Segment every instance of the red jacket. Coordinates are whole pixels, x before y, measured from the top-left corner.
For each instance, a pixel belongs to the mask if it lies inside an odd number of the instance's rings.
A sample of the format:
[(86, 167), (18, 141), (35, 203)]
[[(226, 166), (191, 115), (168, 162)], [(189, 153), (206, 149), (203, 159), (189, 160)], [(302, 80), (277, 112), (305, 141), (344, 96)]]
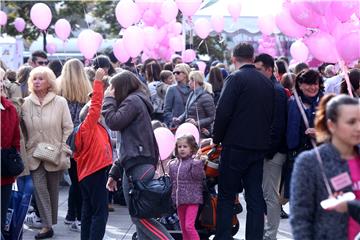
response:
[[(2, 149), (14, 147), (20, 152), (20, 138), (19, 119), (17, 114), (16, 109), (10, 101), (5, 98), (6, 97), (1, 96), (1, 103), (6, 110), (1, 110), (1, 147)], [(1, 177), (1, 186), (11, 184), (15, 181), (15, 177)]]
[(103, 83), (99, 80), (95, 80), (94, 83), (93, 94), (88, 113), (85, 119), (81, 124), (78, 132), (75, 137), (75, 143), (76, 151), (74, 155), (74, 158), (77, 163), (77, 169), (79, 181), (101, 169), (106, 167), (112, 164), (112, 149), (109, 135), (106, 129), (98, 121), (101, 115), (101, 108), (103, 97)]

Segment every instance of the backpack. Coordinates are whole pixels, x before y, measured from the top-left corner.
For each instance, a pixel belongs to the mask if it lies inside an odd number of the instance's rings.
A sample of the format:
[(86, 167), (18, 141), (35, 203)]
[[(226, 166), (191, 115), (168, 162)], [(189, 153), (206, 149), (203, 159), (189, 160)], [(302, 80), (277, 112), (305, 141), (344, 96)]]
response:
[(76, 135), (78, 132), (80, 128), (81, 124), (81, 122), (79, 125), (74, 128), (72, 132), (69, 136), (66, 143), (67, 143), (67, 146), (68, 144), (73, 154), (72, 157), (76, 151), (75, 140)]
[(157, 90), (160, 85), (161, 87), (161, 83), (159, 82), (158, 84), (154, 86), (154, 91), (151, 92), (151, 96), (150, 99), (152, 103), (152, 105), (154, 109), (154, 113), (164, 113), (164, 99), (160, 97)]

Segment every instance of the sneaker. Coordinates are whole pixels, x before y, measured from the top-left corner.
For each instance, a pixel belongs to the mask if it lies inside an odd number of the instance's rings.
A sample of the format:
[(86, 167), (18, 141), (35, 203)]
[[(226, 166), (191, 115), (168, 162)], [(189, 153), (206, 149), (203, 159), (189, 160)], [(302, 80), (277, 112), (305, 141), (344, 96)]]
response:
[(69, 215), (67, 215), (64, 220), (64, 224), (66, 225), (70, 225), (74, 223), (75, 221), (75, 219), (70, 217), (67, 216)]
[(81, 232), (81, 222), (76, 220), (77, 221), (75, 221), (70, 225), (69, 229), (72, 231), (77, 232)]
[(288, 219), (289, 217), (289, 216), (281, 207), (280, 218), (283, 219)]
[(42, 227), (42, 225), (41, 218), (37, 216), (35, 212), (33, 212), (31, 213), (26, 215), (24, 222), (28, 227), (32, 228), (36, 228), (41, 229)]

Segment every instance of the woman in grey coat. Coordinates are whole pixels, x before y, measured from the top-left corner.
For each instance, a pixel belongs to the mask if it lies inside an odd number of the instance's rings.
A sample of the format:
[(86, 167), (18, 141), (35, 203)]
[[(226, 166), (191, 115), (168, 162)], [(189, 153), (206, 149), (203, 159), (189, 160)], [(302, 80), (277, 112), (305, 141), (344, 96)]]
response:
[(189, 122), (201, 129), (201, 137), (209, 137), (211, 128), (215, 118), (215, 106), (213, 98), (204, 88), (204, 76), (202, 72), (198, 71), (192, 71), (189, 75), (189, 85), (192, 90), (187, 101), (185, 106), (185, 110), (178, 118), (174, 118), (174, 122), (178, 124), (185, 122)]
[(168, 127), (172, 127), (172, 121), (174, 117), (179, 117), (184, 111), (186, 102), (188, 98), (190, 91), (188, 84), (189, 80), (189, 74), (191, 70), (189, 66), (185, 63), (181, 63), (176, 65), (173, 72), (177, 84), (173, 85), (168, 88), (165, 96), (164, 105), (164, 112), (163, 116), (164, 118), (164, 122)]
[[(290, 222), (292, 227), (294, 239), (311, 239), (318, 240), (335, 239), (340, 240), (353, 239), (360, 230), (360, 226), (346, 213), (339, 213), (328, 209), (324, 209), (320, 206), (320, 202), (329, 198), (329, 190), (333, 196), (341, 192), (353, 192), (358, 200), (360, 197), (360, 158), (359, 149), (357, 146), (360, 142), (360, 109), (358, 100), (344, 95), (326, 95), (321, 101), (317, 112), (315, 121), (316, 137), (318, 142), (324, 142), (318, 149), (322, 161), (322, 165), (318, 160), (316, 150), (306, 151), (300, 154), (296, 160), (291, 182), (291, 192), (290, 205), (291, 209)], [(327, 176), (326, 177), (331, 189), (327, 190), (323, 176)]]

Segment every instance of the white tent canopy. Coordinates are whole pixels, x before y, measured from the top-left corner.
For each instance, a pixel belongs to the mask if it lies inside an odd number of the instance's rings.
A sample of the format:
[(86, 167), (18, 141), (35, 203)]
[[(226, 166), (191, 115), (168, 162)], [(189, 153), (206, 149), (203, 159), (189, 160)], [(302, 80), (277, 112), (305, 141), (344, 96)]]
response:
[[(256, 33), (260, 31), (257, 24), (257, 20), (258, 16), (266, 15), (271, 14), (275, 15), (281, 8), (283, 0), (273, 0), (269, 1), (259, 0), (242, 0), (240, 16), (235, 23), (228, 10), (228, 2), (233, 0), (219, 0), (215, 1), (213, 0), (208, 4), (204, 3), (211, 6), (200, 9), (193, 17), (194, 21), (199, 18), (207, 18), (210, 20), (211, 16), (216, 15), (224, 16), (224, 32), (231, 33), (243, 29), (251, 33)], [(216, 3), (210, 4), (212, 2)]]

